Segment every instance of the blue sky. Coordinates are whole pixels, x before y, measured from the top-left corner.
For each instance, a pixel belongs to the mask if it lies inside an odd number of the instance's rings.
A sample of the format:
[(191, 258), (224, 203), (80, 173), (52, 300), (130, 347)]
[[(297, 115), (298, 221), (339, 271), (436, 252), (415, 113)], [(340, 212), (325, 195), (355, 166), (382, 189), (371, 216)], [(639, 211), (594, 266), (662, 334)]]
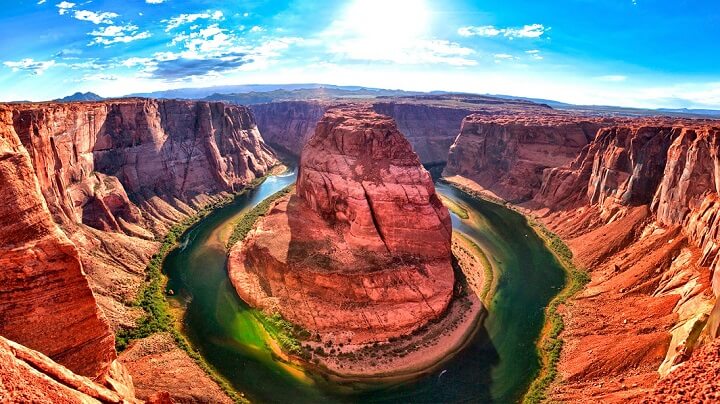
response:
[(653, 107), (720, 108), (720, 4), (710, 0), (483, 0), (406, 0), (290, 1), (74, 0), (22, 0), (5, 3), (0, 18), (0, 100), (48, 100), (79, 91), (93, 91), (105, 97), (180, 87), (260, 83), (291, 83), (314, 82), (426, 91), (440, 90), (506, 94), (553, 99), (574, 103)]

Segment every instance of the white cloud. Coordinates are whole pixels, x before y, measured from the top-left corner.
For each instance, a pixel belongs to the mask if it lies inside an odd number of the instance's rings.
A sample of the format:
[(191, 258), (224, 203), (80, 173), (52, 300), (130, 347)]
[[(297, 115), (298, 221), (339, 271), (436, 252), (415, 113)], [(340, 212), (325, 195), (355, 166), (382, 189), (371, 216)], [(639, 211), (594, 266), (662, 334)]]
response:
[(97, 44), (106, 45), (110, 45), (116, 43), (128, 43), (136, 40), (145, 39), (151, 37), (150, 32), (138, 32), (138, 27), (131, 24), (127, 24), (123, 26), (116, 26), (112, 25), (97, 29), (88, 34), (95, 37), (89, 45)]
[(469, 26), (458, 28), (458, 34), (465, 37), (479, 36), (482, 37), (491, 37), (502, 36), (510, 39), (523, 38), (538, 38), (551, 28), (546, 28), (541, 24), (531, 24), (518, 27), (499, 28), (491, 25), (481, 26)]
[(45, 0), (39, 0), (37, 3), (37, 5), (41, 5), (45, 3), (47, 1)]
[(163, 20), (167, 25), (165, 30), (166, 32), (185, 24), (194, 22), (200, 19), (222, 20), (224, 16), (222, 12), (218, 10), (211, 13), (209, 10), (203, 13), (187, 14), (182, 14), (178, 16), (172, 18), (168, 20)]
[(113, 24), (112, 19), (118, 17), (119, 15), (113, 12), (96, 12), (85, 10), (79, 10), (74, 12), (74, 18), (84, 21), (88, 21), (97, 24)]
[(57, 6), (59, 15), (63, 15), (65, 14), (69, 11), (67, 10), (74, 8), (76, 4), (67, 1), (63, 1), (55, 5)]
[(627, 80), (627, 76), (621, 75), (606, 75), (598, 77), (597, 78), (598, 80), (608, 82), (623, 82)]
[(51, 67), (55, 65), (55, 61), (51, 60), (47, 61), (36, 61), (31, 58), (27, 58), (19, 61), (7, 61), (2, 64), (10, 68), (15, 72), (20, 71), (25, 71), (29, 72), (34, 75), (42, 75), (44, 71)]
[(265, 29), (261, 27), (256, 25), (256, 26), (251, 27), (249, 31), (253, 33), (262, 32), (266, 31)]
[(165, 0), (144, 0), (149, 4), (160, 4), (164, 3)]
[(497, 59), (508, 60), (515, 59), (515, 57), (513, 55), (502, 53), (498, 54), (494, 54), (494, 57)]
[(535, 49), (536, 50), (528, 50), (524, 52), (529, 55), (532, 59), (537, 60), (543, 60), (544, 58), (541, 54), (541, 52), (540, 51)]

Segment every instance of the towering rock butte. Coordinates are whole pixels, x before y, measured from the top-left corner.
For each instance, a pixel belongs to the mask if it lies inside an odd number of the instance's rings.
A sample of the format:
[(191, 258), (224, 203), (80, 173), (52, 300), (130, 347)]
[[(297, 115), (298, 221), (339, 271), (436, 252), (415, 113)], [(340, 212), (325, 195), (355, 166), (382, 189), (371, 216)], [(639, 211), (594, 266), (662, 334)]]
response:
[(609, 125), (611, 121), (598, 118), (588, 118), (567, 114), (544, 112), (529, 113), (520, 112), (515, 114), (475, 114), (467, 116), (462, 122), (460, 132), (449, 151), (448, 162), (442, 175), (447, 176), (460, 175), (471, 179), (503, 199), (516, 202), (521, 202), (531, 199), (540, 187), (545, 168), (561, 166), (573, 160), (588, 143), (592, 141), (598, 129), (605, 125)]
[(408, 334), (443, 314), (452, 296), (454, 283), (450, 247), (451, 227), (449, 214), (436, 195), (431, 178), (391, 119), (362, 106), (346, 105), (329, 110), (317, 126), (315, 134), (303, 148), (296, 194), (280, 199), (256, 225), (246, 238), (231, 249), (228, 266), (231, 281), (241, 297), (250, 304), (270, 312), (279, 312), (287, 319), (327, 338), (343, 337), (357, 344), (370, 343)]

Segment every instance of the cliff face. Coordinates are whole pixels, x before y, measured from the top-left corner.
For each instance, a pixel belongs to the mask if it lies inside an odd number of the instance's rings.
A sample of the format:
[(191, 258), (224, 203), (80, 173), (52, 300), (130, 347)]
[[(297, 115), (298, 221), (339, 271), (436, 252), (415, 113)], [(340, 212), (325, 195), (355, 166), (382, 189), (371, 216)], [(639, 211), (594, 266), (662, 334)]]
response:
[(541, 186), (544, 169), (551, 167), (559, 167), (573, 160), (594, 137), (598, 129), (607, 122), (601, 120), (554, 114), (518, 114), (508, 115), (486, 114), (474, 114), (463, 119), (460, 133), (449, 151), (448, 163), (442, 175), (449, 176), (460, 175), (471, 179), (503, 199), (519, 202), (531, 199)]
[(448, 160), (448, 152), (459, 132), (463, 119), (474, 111), (466, 108), (456, 108), (421, 104), (380, 102), (373, 104), (373, 108), (376, 112), (391, 117), (397, 122), (398, 128), (407, 138), (423, 164), (444, 163)]
[(304, 101), (288, 101), (254, 105), (251, 108), (259, 129), (268, 143), (295, 157), (299, 157), (301, 151), (305, 143), (314, 133), (316, 125), (322, 117), (329, 104), (324, 102)]
[(232, 248), (229, 260), (229, 273), (234, 286), (244, 300), (269, 312), (276, 312), (325, 338), (349, 340), (356, 344), (370, 343), (410, 333), (443, 313), (451, 298), (454, 278), (450, 262), (450, 244), (451, 228), (449, 214), (436, 195), (431, 178), (391, 119), (377, 114), (366, 108), (348, 106), (329, 110), (318, 125), (315, 134), (303, 149), (296, 195), (280, 199), (257, 224), (245, 240)]
[(263, 174), (277, 161), (265, 144), (247, 108), (216, 103), (167, 100), (122, 100), (94, 103), (13, 105), (6, 108), (12, 112), (12, 125), (31, 157), (35, 174), (54, 220), (61, 225), (79, 250), (81, 259), (100, 304), (114, 327), (132, 325), (141, 312), (124, 304), (134, 299), (143, 282), (145, 265), (157, 247), (156, 239), (175, 223), (193, 213), (199, 207), (238, 189)]
[[(565, 348), (559, 369), (566, 377), (556, 391), (559, 399), (599, 398), (603, 395), (620, 394), (624, 397), (643, 396), (659, 375), (664, 376), (689, 357), (713, 307), (712, 284), (717, 286), (718, 224), (717, 141), (719, 130), (716, 122), (686, 121), (673, 122), (661, 120), (637, 121), (601, 130), (595, 140), (569, 166), (546, 170), (541, 190), (528, 206), (540, 210), (551, 229), (564, 236), (575, 254), (575, 262), (592, 271), (592, 281), (566, 315), (570, 319), (565, 334), (572, 342)], [(624, 380), (630, 372), (627, 363), (632, 363), (634, 388), (623, 391)], [(581, 387), (590, 380), (603, 381), (606, 390)], [(588, 349), (604, 353), (600, 355), (587, 355)], [(605, 369), (597, 372), (601, 360)], [(644, 307), (640, 312), (632, 307)]]
[[(122, 375), (122, 369), (115, 361), (114, 338), (105, 317), (113, 328), (133, 327), (142, 310), (131, 305), (145, 281), (145, 267), (158, 246), (158, 239), (171, 226), (207, 204), (239, 190), (254, 179), (266, 173), (277, 161), (264, 143), (248, 109), (218, 103), (135, 99), (99, 102), (59, 104), (13, 104), (0, 106), (0, 199), (5, 210), (0, 209), (0, 320), (0, 334), (47, 355), (76, 373), (94, 377), (104, 374), (113, 386), (125, 386), (113, 373)], [(177, 360), (193, 361), (179, 351)], [(214, 383), (208, 379), (195, 377), (198, 383)]]
[(30, 157), (13, 129), (11, 112), (2, 110), (0, 114), (0, 241), (0, 334), (36, 350), (41, 351), (79, 374), (94, 377), (105, 373), (115, 358), (114, 339), (110, 329), (103, 319), (83, 272), (78, 252), (70, 241), (52, 220), (30, 161)]
[[(400, 131), (404, 134), (423, 164), (446, 163), (448, 151), (458, 133), (463, 118), (474, 111), (465, 107), (456, 107), (407, 102), (370, 102), (366, 103), (376, 112), (394, 119)], [(259, 128), (267, 142), (298, 158), (304, 145), (315, 132), (315, 128), (326, 110), (335, 105), (340, 105), (342, 101), (289, 101), (255, 105), (251, 107)]]

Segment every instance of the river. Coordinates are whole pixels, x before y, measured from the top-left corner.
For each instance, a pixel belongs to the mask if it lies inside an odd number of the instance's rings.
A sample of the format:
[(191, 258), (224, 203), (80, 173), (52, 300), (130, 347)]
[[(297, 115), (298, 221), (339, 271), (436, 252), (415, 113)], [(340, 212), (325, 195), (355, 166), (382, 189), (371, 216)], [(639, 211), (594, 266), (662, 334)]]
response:
[(544, 322), (544, 308), (563, 287), (566, 278), (561, 266), (520, 214), (499, 205), (475, 199), (461, 191), (441, 183), (436, 184), (438, 192), (453, 200), (469, 212), (469, 218), (464, 220), (452, 214), (453, 229), (465, 234), (483, 249), (500, 274), (486, 320), (469, 345), (438, 370), (413, 381), (401, 384), (341, 385), (327, 381), (320, 376), (277, 360), (266, 344), (266, 336), (252, 309), (238, 298), (227, 277), (225, 243), (231, 232), (234, 221), (245, 211), (279, 190), (293, 183), (296, 176), (292, 173), (272, 177), (228, 206), (218, 209), (194, 226), (182, 237), (180, 246), (169, 254), (162, 267), (169, 278), (168, 287), (176, 292), (170, 304), (184, 307), (183, 331), (207, 361), (239, 391), (255, 402), (330, 403), (394, 403), (515, 402), (520, 400), (540, 367), (536, 343)]

